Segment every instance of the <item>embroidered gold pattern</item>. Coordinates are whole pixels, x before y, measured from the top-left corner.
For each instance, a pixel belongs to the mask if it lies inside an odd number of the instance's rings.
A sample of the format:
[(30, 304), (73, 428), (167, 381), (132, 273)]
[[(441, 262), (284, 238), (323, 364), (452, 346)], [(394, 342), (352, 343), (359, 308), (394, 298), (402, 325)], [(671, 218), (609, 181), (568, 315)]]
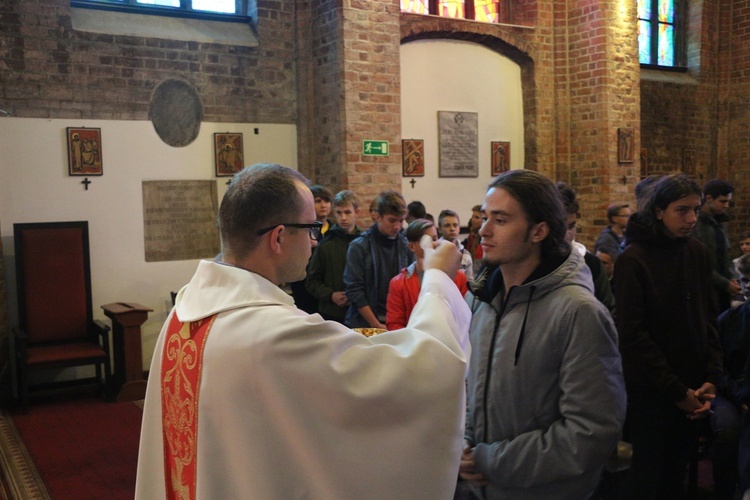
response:
[(196, 492), (197, 463), (198, 395), (201, 377), (203, 349), (215, 316), (190, 323), (181, 323), (174, 314), (168, 328), (162, 355), (162, 372), (161, 377), (165, 467), (167, 497), (171, 499), (189, 500), (195, 498)]

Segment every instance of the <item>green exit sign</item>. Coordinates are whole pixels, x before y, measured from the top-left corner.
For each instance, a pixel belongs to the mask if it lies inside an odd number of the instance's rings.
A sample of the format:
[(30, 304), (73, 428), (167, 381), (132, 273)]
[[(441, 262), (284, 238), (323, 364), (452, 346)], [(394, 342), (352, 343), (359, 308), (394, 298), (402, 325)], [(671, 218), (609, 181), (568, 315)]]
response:
[(389, 142), (381, 140), (363, 140), (363, 156), (389, 156)]

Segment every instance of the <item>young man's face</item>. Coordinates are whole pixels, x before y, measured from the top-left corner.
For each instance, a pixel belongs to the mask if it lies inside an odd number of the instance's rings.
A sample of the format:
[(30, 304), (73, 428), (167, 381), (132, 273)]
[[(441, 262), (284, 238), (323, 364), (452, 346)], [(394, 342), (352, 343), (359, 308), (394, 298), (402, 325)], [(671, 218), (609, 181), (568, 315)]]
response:
[(379, 221), (380, 217), (377, 210), (377, 205), (375, 204), (370, 206), (370, 213), (371, 219), (373, 223), (377, 223)]
[(740, 248), (743, 254), (747, 254), (750, 253), (750, 238), (746, 238), (740, 241)]
[(577, 233), (577, 214), (573, 213), (574, 214), (568, 214), (566, 222), (567, 224), (566, 228), (565, 241), (570, 244), (574, 241)]
[(530, 224), (526, 217), (523, 207), (509, 192), (501, 188), (491, 188), (487, 193), (483, 206), (484, 216), (484, 222), (479, 232), (483, 254), (483, 259), (490, 264), (504, 266), (516, 266), (525, 263), (538, 255), (541, 242), (548, 234), (546, 223)]
[(614, 262), (611, 256), (605, 252), (597, 251), (595, 256), (601, 261), (602, 267), (606, 274), (608, 279), (612, 279), (613, 274), (614, 270)]
[(721, 195), (714, 198), (710, 195), (706, 195), (705, 206), (706, 210), (713, 215), (722, 215), (726, 213), (729, 208), (730, 203), (732, 199), (733, 193), (729, 193), (728, 195)]
[(444, 216), (440, 227), (442, 236), (445, 239), (451, 241), (455, 240), (458, 236), (460, 231), (460, 225), (459, 218), (455, 216)]
[(396, 237), (401, 230), (406, 214), (400, 215), (388, 214), (380, 215), (378, 223), (378, 230), (383, 234), (391, 238)]
[(618, 214), (613, 217), (612, 216), (613, 224), (617, 225), (620, 229), (625, 230), (628, 222), (631, 215), (631, 211), (629, 207), (624, 207), (619, 210)]
[(327, 218), (330, 213), (331, 207), (331, 202), (324, 199), (320, 197), (315, 197), (314, 201), (316, 216), (317, 220), (322, 221)]
[(472, 214), (469, 225), (469, 229), (472, 231), (478, 231), (482, 224), (483, 220), (482, 218), (483, 216), (481, 212), (473, 211)]
[[(408, 245), (410, 249), (415, 255), (418, 260), (424, 259), (424, 251), (421, 246), (420, 241), (414, 242), (409, 242)], [(437, 229), (433, 226), (428, 228), (423, 232), (423, 236), (427, 235), (431, 237), (433, 242), (433, 247), (437, 244), (438, 240), (438, 236)]]
[(351, 202), (347, 204), (336, 206), (334, 210), (337, 225), (346, 232), (351, 233), (354, 231), (356, 223), (356, 210)]
[(701, 206), (700, 196), (696, 194), (692, 194), (679, 199), (671, 203), (664, 210), (656, 209), (656, 215), (657, 219), (662, 221), (669, 236), (676, 238), (686, 238), (690, 236), (697, 222), (697, 216)]

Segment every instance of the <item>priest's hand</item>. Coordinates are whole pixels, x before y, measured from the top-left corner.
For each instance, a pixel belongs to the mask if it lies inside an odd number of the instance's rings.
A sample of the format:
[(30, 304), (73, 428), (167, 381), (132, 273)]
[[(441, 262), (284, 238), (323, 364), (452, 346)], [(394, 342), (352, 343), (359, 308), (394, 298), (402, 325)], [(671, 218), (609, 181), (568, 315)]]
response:
[(424, 252), (423, 266), (425, 270), (430, 269), (436, 269), (444, 272), (453, 280), (459, 268), (461, 260), (461, 254), (455, 245), (446, 241), (441, 241), (434, 247), (435, 243), (429, 235), (423, 235), (420, 241), (420, 245)]

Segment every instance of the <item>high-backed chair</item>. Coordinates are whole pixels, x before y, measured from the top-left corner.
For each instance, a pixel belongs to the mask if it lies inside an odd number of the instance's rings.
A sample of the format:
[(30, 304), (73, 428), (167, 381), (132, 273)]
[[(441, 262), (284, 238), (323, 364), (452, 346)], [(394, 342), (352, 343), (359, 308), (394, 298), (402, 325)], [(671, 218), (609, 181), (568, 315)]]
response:
[(88, 230), (87, 221), (32, 223), (14, 224), (14, 231), (19, 320), (19, 328), (13, 329), (20, 398), (25, 410), (29, 404), (29, 371), (45, 367), (70, 367), (95, 365), (95, 378), (78, 379), (76, 383), (94, 382), (104, 389), (105, 396), (110, 397), (110, 354), (109, 327), (103, 322), (93, 320)]

